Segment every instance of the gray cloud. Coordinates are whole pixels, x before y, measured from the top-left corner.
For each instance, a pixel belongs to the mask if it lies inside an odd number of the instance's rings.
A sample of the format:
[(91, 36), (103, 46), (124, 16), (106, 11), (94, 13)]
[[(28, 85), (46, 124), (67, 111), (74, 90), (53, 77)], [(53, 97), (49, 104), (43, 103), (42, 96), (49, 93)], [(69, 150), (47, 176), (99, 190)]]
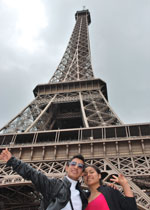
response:
[(55, 71), (67, 46), (70, 37), (75, 23), (74, 15), (77, 10), (81, 10), (84, 4), (90, 10), (92, 22), (89, 27), (92, 61), (93, 68), (95, 76), (104, 80), (107, 84), (109, 102), (113, 109), (124, 123), (141, 123), (150, 121), (150, 99), (149, 95), (150, 89), (150, 85), (149, 81), (150, 75), (150, 61), (149, 57), (150, 53), (150, 30), (149, 26), (150, 18), (150, 2), (147, 0), (128, 0), (124, 1), (116, 0), (92, 0), (57, 0), (53, 1), (45, 0), (43, 2), (48, 23), (47, 27), (42, 29), (36, 38), (36, 42), (42, 43), (40, 47), (32, 53), (28, 52), (24, 49), (19, 47), (16, 43), (19, 35), (16, 29), (16, 24), (17, 16), (13, 8), (7, 8), (1, 0), (0, 5), (0, 25), (1, 29), (0, 40), (0, 53), (1, 57), (0, 62), (0, 127), (1, 127), (10, 120), (32, 101), (34, 97), (32, 91), (37, 84), (47, 83)]

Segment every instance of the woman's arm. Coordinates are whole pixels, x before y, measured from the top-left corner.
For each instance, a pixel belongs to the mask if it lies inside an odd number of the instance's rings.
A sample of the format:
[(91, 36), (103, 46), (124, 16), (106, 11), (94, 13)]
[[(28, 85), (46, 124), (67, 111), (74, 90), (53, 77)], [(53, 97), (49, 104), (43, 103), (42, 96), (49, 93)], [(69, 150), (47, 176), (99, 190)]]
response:
[(125, 196), (130, 197), (134, 197), (133, 193), (127, 180), (122, 174), (118, 174), (120, 175), (118, 177), (114, 175), (113, 174), (113, 178), (109, 179), (112, 181), (121, 185), (123, 189)]

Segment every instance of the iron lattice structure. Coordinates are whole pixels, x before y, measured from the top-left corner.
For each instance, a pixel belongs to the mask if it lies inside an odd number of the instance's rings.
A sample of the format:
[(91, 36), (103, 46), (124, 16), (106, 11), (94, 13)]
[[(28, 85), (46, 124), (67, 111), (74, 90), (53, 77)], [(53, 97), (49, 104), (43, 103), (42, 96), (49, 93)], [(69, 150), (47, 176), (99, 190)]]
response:
[[(87, 164), (92, 163), (97, 165), (104, 173), (104, 181), (108, 182), (112, 174), (116, 174), (123, 173), (128, 179), (136, 197), (138, 208), (144, 210), (150, 209), (150, 124), (138, 124), (124, 125), (111, 108), (108, 102), (106, 83), (100, 79), (94, 77), (91, 61), (88, 26), (91, 22), (90, 12), (87, 10), (75, 12), (76, 23), (67, 48), (59, 65), (54, 74), (48, 83), (37, 85), (34, 90), (35, 99), (13, 119), (0, 130), (0, 148), (1, 150), (7, 146), (15, 156), (29, 163), (35, 168), (50, 177), (62, 177), (65, 173), (65, 168), (67, 160), (74, 155), (78, 153), (84, 154)], [(29, 181), (24, 180), (4, 164), (0, 164), (0, 209), (23, 210), (30, 209), (34, 210), (38, 209), (40, 201), (40, 195)]]

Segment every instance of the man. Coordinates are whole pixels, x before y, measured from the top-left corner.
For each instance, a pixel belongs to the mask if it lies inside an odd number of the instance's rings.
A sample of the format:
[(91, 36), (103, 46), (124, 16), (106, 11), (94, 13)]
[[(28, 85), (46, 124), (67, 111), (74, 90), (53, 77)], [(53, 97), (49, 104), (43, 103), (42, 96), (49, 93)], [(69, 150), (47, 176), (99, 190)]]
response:
[(1, 152), (0, 156), (0, 160), (6, 161), (7, 165), (7, 166), (11, 166), (15, 172), (16, 172), (25, 179), (28, 180), (32, 181), (36, 188), (42, 195), (43, 197), (43, 203), (42, 208), (45, 210), (84, 210), (87, 204), (87, 200), (85, 195), (80, 186), (78, 179), (82, 176), (84, 168), (84, 157), (81, 155), (77, 155), (72, 157), (70, 161), (68, 163), (66, 167), (67, 176), (65, 176), (62, 180), (60, 179), (54, 178), (50, 179), (45, 175), (31, 167), (29, 164), (25, 163), (20, 160), (16, 158), (9, 152), (7, 148)]

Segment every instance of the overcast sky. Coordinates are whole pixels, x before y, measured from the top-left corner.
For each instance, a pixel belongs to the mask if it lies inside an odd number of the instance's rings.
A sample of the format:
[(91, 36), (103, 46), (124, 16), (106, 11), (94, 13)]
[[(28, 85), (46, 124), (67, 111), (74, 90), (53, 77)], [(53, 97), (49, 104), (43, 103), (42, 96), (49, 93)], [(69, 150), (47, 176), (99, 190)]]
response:
[(75, 20), (74, 15), (77, 10), (82, 10), (83, 6), (90, 10), (92, 23), (89, 27), (90, 41), (93, 68), (95, 77), (104, 80), (107, 84), (109, 102), (112, 108), (122, 121), (127, 124), (150, 122), (150, 0), (54, 0), (0, 0), (0, 127), (4, 126), (7, 122), (17, 115), (21, 110), (31, 102), (34, 98), (32, 91), (37, 84), (47, 83), (54, 73), (65, 51), (75, 24)]

